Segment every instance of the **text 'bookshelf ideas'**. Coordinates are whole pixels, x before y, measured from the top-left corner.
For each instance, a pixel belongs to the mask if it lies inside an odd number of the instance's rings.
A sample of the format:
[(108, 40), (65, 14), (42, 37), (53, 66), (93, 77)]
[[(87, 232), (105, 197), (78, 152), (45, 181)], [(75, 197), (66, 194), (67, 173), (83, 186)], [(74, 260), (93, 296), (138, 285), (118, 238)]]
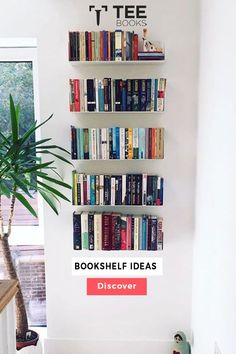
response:
[[(137, 251), (155, 251), (163, 249), (163, 218), (155, 215), (146, 215), (143, 208), (163, 206), (164, 179), (158, 175), (147, 173), (119, 173), (98, 174), (94, 171), (89, 173), (74, 170), (72, 180), (73, 186), (72, 197), (73, 205), (78, 207), (78, 211), (73, 212), (73, 250), (114, 251), (122, 250)], [(132, 118), (136, 114), (163, 113), (165, 109), (166, 78), (114, 78), (110, 77), (100, 78), (83, 78), (69, 79), (69, 111), (84, 114), (125, 114), (133, 113)], [(164, 128), (122, 127), (115, 126), (110, 128), (90, 127), (78, 128), (71, 125), (71, 160), (86, 161), (108, 161), (155, 160), (164, 159)], [(96, 32), (80, 31), (69, 32), (69, 60), (72, 64), (81, 62), (89, 64), (98, 63), (104, 66), (108, 63), (151, 64), (164, 62), (165, 56), (163, 46), (159, 44), (150, 51), (145, 49), (146, 39), (142, 37), (143, 47), (138, 35), (133, 32), (117, 30)], [(133, 211), (129, 214), (118, 213), (113, 211), (107, 212), (106, 207), (123, 207), (142, 208), (141, 215), (135, 215)], [(79, 210), (86, 207), (105, 208), (103, 212), (99, 211)], [(113, 123), (111, 115), (108, 119)]]

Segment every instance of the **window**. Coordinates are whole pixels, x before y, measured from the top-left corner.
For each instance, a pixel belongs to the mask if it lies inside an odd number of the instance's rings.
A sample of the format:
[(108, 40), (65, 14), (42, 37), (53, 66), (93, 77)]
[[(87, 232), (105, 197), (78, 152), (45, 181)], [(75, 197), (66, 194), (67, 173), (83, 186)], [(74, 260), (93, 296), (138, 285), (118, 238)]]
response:
[[(31, 61), (26, 62), (0, 61), (0, 122), (1, 132), (4, 134), (8, 134), (10, 130), (9, 95), (12, 95), (15, 103), (19, 103), (21, 108), (20, 118), (21, 116), (20, 133), (24, 134), (34, 122), (34, 103), (33, 80), (33, 67)], [(29, 225), (31, 226), (38, 225), (38, 218), (33, 217), (23, 206), (19, 201), (16, 201), (15, 214), (14, 213), (13, 225), (20, 226), (25, 226)], [(2, 196), (3, 216), (4, 220), (7, 220), (10, 203), (10, 199)], [(33, 207), (37, 210), (37, 193), (31, 192), (35, 199), (28, 198), (26, 194), (25, 196), (30, 202)]]
[[(21, 284), (30, 326), (46, 326), (46, 314), (45, 273), (44, 257), (43, 236), (42, 200), (36, 194), (34, 199), (29, 198), (31, 203), (37, 209), (38, 219), (34, 218), (22, 205), (21, 203), (17, 202), (14, 222), (12, 230), (12, 234), (9, 240), (15, 264)], [(37, 52), (36, 41), (33, 39), (0, 39), (0, 130), (4, 133), (8, 132), (9, 128), (9, 94), (11, 93), (15, 102), (20, 104), (21, 108), (21, 124), (20, 128), (21, 132), (29, 128), (35, 119), (40, 122), (39, 111), (37, 65)], [(5, 276), (5, 272), (0, 250), (0, 278)], [(4, 201), (4, 217), (7, 218), (7, 208), (10, 201), (6, 198)], [(35, 138), (39, 139), (40, 131)]]
[[(35, 119), (39, 121), (38, 83), (37, 78), (37, 48), (35, 39), (0, 39), (0, 130), (5, 133), (9, 130), (9, 93), (13, 96), (15, 103), (19, 103), (21, 107), (21, 124), (20, 129), (22, 133), (32, 124)], [(15, 245), (24, 245), (43, 244), (42, 219), (42, 202), (35, 191), (34, 199), (28, 198), (37, 210), (38, 219), (34, 218), (23, 206), (20, 202), (16, 201), (15, 216), (13, 223), (12, 236), (10, 242)], [(5, 220), (7, 217), (8, 208), (10, 201), (8, 198), (3, 198), (3, 213)], [(39, 134), (37, 131), (37, 139)]]

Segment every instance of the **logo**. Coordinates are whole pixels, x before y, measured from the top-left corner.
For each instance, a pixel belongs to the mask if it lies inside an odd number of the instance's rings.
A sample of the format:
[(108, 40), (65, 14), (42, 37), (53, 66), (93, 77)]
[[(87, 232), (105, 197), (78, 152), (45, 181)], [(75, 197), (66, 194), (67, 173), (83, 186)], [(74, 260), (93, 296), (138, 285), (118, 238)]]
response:
[[(136, 26), (140, 26), (142, 27), (147, 26), (147, 19), (146, 10), (147, 6), (145, 5), (113, 5), (110, 12), (114, 13), (115, 21), (115, 26), (118, 27), (125, 27), (129, 26), (133, 27)], [(90, 12), (94, 11), (96, 15), (96, 22), (97, 26), (99, 26), (101, 21), (101, 13), (103, 10), (108, 13), (108, 5), (103, 5), (99, 8), (97, 8), (93, 5), (89, 5), (89, 12)]]
[(106, 13), (108, 10), (108, 6), (106, 5), (101, 6), (101, 9), (96, 9), (94, 5), (90, 5), (89, 8), (89, 12), (91, 12), (94, 8), (94, 10), (96, 14), (96, 22), (98, 27), (100, 24), (100, 17), (102, 9), (104, 9)]

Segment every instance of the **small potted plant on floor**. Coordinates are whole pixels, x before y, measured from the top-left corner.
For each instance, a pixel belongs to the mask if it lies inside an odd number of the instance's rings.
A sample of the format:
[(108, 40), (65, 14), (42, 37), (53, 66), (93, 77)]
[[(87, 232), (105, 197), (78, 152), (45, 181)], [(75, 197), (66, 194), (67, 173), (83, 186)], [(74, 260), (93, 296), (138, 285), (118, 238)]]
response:
[[(37, 191), (53, 211), (58, 215), (57, 202), (61, 199), (70, 201), (63, 193), (58, 190), (58, 187), (63, 188), (71, 189), (71, 186), (63, 182), (54, 164), (54, 160), (59, 159), (66, 163), (70, 163), (64, 156), (70, 153), (61, 147), (51, 144), (50, 138), (39, 140), (35, 140), (35, 132), (41, 126), (48, 122), (52, 117), (51, 116), (41, 124), (34, 123), (27, 131), (22, 134), (19, 133), (20, 121), (20, 109), (19, 105), (15, 105), (10, 95), (10, 108), (11, 132), (9, 135), (5, 135), (0, 132), (0, 245), (2, 252), (5, 267), (9, 278), (18, 280), (18, 291), (16, 295), (16, 338), (18, 350), (30, 345), (36, 345), (39, 338), (37, 333), (29, 329), (25, 305), (19, 280), (13, 261), (9, 244), (9, 239), (11, 235), (12, 223), (14, 215), (16, 199), (34, 216), (37, 217), (36, 211), (32, 206), (29, 198), (33, 198), (32, 191)], [(3, 196), (11, 200), (9, 211), (9, 217), (6, 223), (3, 219), (1, 200)], [(42, 163), (42, 155), (44, 159)]]

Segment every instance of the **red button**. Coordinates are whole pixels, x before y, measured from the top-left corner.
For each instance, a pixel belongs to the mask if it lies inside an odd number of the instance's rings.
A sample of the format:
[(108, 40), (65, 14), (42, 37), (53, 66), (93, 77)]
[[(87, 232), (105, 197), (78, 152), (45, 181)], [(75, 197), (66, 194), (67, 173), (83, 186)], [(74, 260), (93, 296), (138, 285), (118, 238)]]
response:
[(87, 278), (87, 295), (147, 295), (147, 278)]

